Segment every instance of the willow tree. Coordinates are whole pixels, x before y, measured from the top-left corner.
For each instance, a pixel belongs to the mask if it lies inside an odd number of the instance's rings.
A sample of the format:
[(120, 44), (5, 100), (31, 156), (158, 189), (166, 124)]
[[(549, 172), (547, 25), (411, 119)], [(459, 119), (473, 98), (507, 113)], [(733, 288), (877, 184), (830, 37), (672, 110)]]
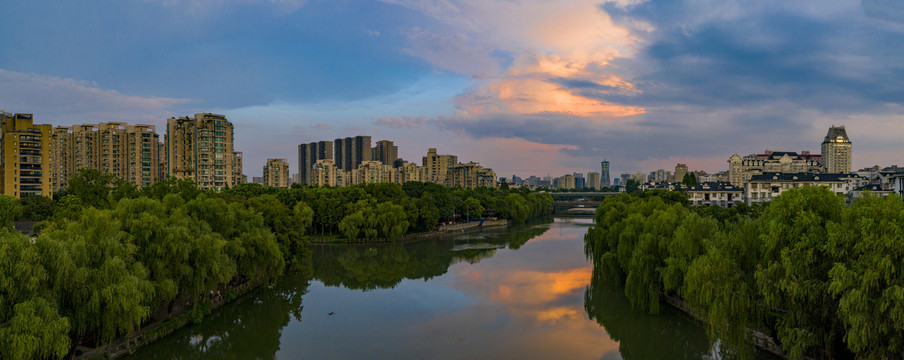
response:
[(779, 312), (776, 327), (778, 337), (788, 355), (793, 358), (800, 358), (806, 354), (818, 352), (833, 354), (844, 350), (838, 348), (844, 334), (844, 327), (837, 318), (837, 304), (829, 290), (829, 272), (837, 261), (827, 249), (828, 229), (833, 223), (839, 222), (845, 209), (841, 198), (827, 188), (821, 187), (806, 187), (788, 191), (775, 199), (762, 215), (762, 229), (760, 237), (763, 245), (763, 259), (756, 273), (758, 290), (766, 305)]
[(859, 199), (851, 208), (843, 222), (829, 227), (829, 242), (831, 255), (838, 260), (829, 273), (830, 279), (829, 291), (838, 298), (837, 315), (846, 327), (845, 341), (858, 358), (878, 359), (897, 358), (904, 352), (904, 279), (901, 275), (904, 253), (901, 242), (904, 237), (904, 202), (896, 194), (883, 199), (871, 196)]

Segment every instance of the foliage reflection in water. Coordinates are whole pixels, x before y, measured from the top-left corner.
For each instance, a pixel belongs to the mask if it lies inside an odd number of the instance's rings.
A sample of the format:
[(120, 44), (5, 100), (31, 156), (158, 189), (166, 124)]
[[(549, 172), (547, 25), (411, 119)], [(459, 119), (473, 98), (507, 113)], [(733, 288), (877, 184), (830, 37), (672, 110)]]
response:
[(313, 282), (298, 273), (289, 273), (274, 286), (260, 291), (222, 309), (199, 325), (187, 327), (133, 355), (134, 359), (365, 358), (395, 358), (600, 359), (707, 358), (711, 350), (702, 327), (670, 310), (657, 317), (633, 311), (623, 294), (598, 279), (591, 279), (592, 267), (583, 254), (583, 236), (590, 224), (589, 219), (558, 220), (554, 222), (466, 233), (405, 244), (327, 245), (314, 247)]

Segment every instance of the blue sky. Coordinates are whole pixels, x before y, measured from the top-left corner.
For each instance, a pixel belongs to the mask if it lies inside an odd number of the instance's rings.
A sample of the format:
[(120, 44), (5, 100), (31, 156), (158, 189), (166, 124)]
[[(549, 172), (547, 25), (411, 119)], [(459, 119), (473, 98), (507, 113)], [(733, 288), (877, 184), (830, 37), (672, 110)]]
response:
[(245, 173), (257, 177), (267, 157), (288, 158), (295, 173), (297, 144), (363, 134), (396, 142), (404, 159), (418, 162), (429, 146), (496, 169), (500, 176), (596, 171), (603, 157), (611, 161), (614, 173), (674, 168), (676, 162), (688, 163), (693, 170), (725, 170), (728, 156), (769, 150), (818, 150), (829, 125), (845, 125), (854, 144), (854, 167), (904, 163), (904, 5), (888, 0), (839, 1), (593, 0), (390, 0), (378, 1), (263, 0), (1, 1), (5, 19), (0, 27), (0, 110), (34, 113), (37, 121), (59, 125), (113, 121), (156, 124), (160, 133), (166, 118), (202, 112), (224, 113), (236, 126), (236, 149), (245, 153)]

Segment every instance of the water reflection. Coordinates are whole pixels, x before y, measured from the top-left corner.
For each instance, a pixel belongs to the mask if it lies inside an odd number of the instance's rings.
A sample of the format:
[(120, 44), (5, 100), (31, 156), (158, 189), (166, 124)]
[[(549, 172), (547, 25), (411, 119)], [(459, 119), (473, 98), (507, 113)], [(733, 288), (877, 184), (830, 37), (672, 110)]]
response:
[(322, 246), (314, 249), (313, 282), (298, 274), (289, 274), (274, 287), (262, 290), (240, 303), (227, 305), (219, 314), (197, 326), (188, 327), (136, 354), (137, 359), (204, 358), (318, 359), (337, 358), (394, 359), (403, 358), (457, 359), (466, 358), (519, 359), (530, 358), (583, 359), (611, 359), (706, 358), (710, 347), (700, 326), (667, 309), (657, 318), (634, 312), (621, 292), (592, 277), (592, 267), (583, 254), (583, 237), (590, 220), (572, 220), (476, 233), (459, 234), (415, 243), (356, 246)]
[(345, 245), (321, 245), (315, 247), (313, 256), (314, 278), (329, 286), (340, 286), (350, 289), (368, 290), (393, 288), (404, 279), (419, 279), (428, 280), (445, 274), (451, 265), (463, 261), (472, 264), (493, 256), (497, 250), (506, 248), (517, 249), (529, 240), (549, 230), (548, 225), (529, 225), (509, 228), (492, 228), (480, 233), (451, 234), (444, 238), (403, 244)]
[(200, 325), (186, 327), (134, 354), (131, 358), (138, 359), (275, 359), (281, 344), (281, 331), (293, 319), (300, 323), (302, 311), (302, 298), (310, 284), (305, 277), (299, 273), (290, 273), (281, 280), (278, 286), (246, 296), (237, 303), (229, 304), (216, 311)]

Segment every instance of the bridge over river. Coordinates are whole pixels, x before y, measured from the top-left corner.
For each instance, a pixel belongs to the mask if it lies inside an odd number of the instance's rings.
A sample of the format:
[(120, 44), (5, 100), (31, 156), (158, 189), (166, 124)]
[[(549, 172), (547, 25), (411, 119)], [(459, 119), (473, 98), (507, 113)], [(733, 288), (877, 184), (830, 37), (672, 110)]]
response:
[(554, 201), (554, 214), (557, 216), (582, 216), (592, 217), (595, 213), (596, 209), (601, 203), (606, 196), (614, 196), (620, 194), (619, 192), (551, 192), (550, 194)]

